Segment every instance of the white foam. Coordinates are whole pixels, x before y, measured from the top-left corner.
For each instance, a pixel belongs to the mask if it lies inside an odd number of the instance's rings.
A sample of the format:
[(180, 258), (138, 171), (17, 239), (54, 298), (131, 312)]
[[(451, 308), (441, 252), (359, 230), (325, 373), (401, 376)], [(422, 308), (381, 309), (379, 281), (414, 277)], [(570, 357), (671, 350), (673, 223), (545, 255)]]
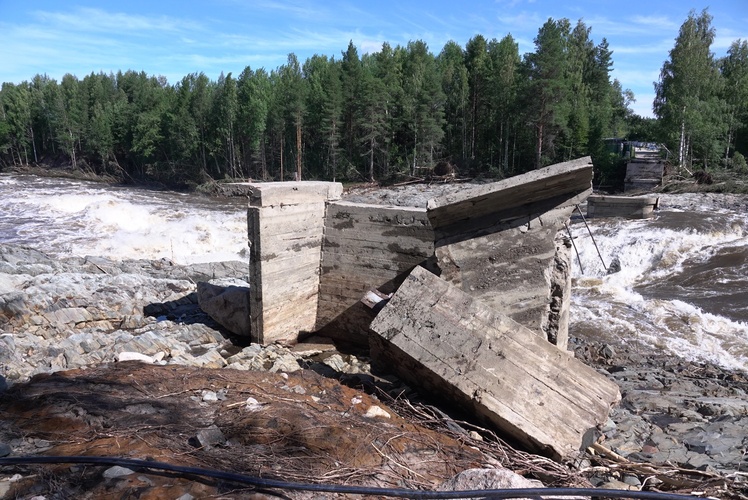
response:
[[(745, 236), (746, 214), (729, 214), (728, 217), (715, 217), (697, 226), (668, 227), (649, 221), (634, 221), (622, 219), (592, 219), (588, 221), (594, 240), (582, 224), (574, 224), (572, 232), (584, 274), (575, 259), (573, 263), (574, 289), (572, 298), (571, 329), (599, 330), (603, 336), (639, 342), (655, 351), (669, 353), (682, 358), (716, 363), (731, 369), (748, 370), (748, 325), (707, 312), (676, 297), (669, 300), (647, 298), (636, 292), (633, 287), (656, 282), (683, 269), (684, 262), (704, 262), (726, 245), (748, 246)], [(608, 275), (595, 247), (595, 242), (608, 267), (614, 255), (620, 260), (621, 271)]]
[(5, 235), (7, 241), (26, 244), (53, 255), (102, 256), (118, 260), (127, 259), (157, 259), (166, 258), (180, 264), (237, 260), (246, 261), (248, 253), (246, 202), (219, 202), (215, 200), (203, 200), (199, 203), (191, 203), (192, 199), (182, 195), (130, 189), (119, 189), (97, 184), (48, 179), (39, 184), (24, 184), (11, 177), (3, 177), (2, 193), (4, 209), (0, 218), (12, 222), (17, 236)]

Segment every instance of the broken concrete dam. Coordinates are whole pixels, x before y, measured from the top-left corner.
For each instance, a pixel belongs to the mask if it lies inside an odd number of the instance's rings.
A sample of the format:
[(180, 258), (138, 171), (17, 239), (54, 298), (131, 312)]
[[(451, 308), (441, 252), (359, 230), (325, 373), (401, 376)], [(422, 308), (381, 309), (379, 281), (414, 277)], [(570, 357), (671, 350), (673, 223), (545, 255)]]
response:
[(596, 428), (606, 421), (610, 408), (621, 399), (618, 387), (567, 351), (571, 279), (572, 243), (565, 228), (573, 210), (591, 194), (592, 164), (588, 156), (492, 183), (454, 185), (454, 189), (425, 192), (416, 204), (383, 194), (378, 200), (344, 197), (341, 183), (317, 182), (245, 183), (232, 186), (247, 193), (250, 264), (247, 321), (239, 321), (239, 332), (258, 344), (293, 344), (312, 332), (341, 341), (369, 345), (373, 363), (429, 392), (448, 399), (527, 447), (557, 459), (572, 456), (594, 442)]

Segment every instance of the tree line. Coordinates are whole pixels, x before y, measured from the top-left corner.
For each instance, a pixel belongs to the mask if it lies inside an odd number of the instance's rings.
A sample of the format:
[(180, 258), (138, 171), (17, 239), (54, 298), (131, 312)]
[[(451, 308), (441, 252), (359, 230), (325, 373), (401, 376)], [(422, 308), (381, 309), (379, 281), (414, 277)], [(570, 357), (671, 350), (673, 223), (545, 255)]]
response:
[(680, 29), (675, 44), (661, 70), (659, 81), (655, 83), (656, 97), (654, 103), (654, 114), (659, 119), (658, 134), (661, 140), (670, 146), (677, 163), (683, 165), (693, 165), (704, 168), (721, 165), (736, 168), (747, 172), (744, 154), (748, 154), (748, 40), (734, 40), (724, 58), (716, 59), (710, 48), (717, 34), (712, 25), (712, 17), (706, 8), (699, 14), (692, 10)]
[[(40, 74), (20, 84), (4, 83), (0, 92), (0, 165), (60, 163), (119, 178), (198, 184), (221, 179), (307, 179), (377, 181), (430, 174), (436, 166), (455, 166), (462, 175), (505, 177), (580, 156), (591, 155), (603, 174), (616, 163), (615, 153), (606, 149), (604, 138), (652, 134), (674, 140), (673, 130), (683, 131), (685, 158), (735, 151), (745, 146), (746, 100), (735, 87), (743, 85), (746, 66), (744, 41), (723, 60), (715, 61), (708, 49), (710, 28), (692, 13), (687, 22), (689, 36), (705, 42), (711, 70), (679, 60), (703, 58), (705, 54), (679, 50), (680, 36), (663, 69), (656, 106), (659, 120), (643, 120), (629, 110), (634, 95), (610, 77), (613, 56), (605, 39), (597, 44), (590, 37), (591, 29), (580, 20), (574, 27), (567, 19), (549, 20), (538, 30), (534, 52), (520, 56), (517, 43), (510, 34), (499, 40), (476, 35), (463, 47), (451, 40), (435, 55), (422, 40), (394, 47), (385, 42), (379, 52), (361, 55), (352, 41), (338, 59), (317, 54), (301, 63), (293, 53), (275, 70), (245, 68), (237, 77), (230, 73), (212, 81), (203, 73), (191, 73), (175, 84), (143, 72), (92, 73), (81, 79), (67, 73), (60, 82)], [(697, 95), (689, 94), (696, 86), (680, 82), (682, 72), (693, 73), (696, 67), (710, 80), (718, 76), (725, 84), (701, 89)], [(707, 95), (724, 107), (708, 116), (701, 107)]]

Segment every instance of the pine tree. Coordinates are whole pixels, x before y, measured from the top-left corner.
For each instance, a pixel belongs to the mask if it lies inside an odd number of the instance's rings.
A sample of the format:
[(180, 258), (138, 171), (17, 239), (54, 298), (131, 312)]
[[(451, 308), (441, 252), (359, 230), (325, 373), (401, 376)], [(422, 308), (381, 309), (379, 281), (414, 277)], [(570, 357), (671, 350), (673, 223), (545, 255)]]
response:
[(403, 114), (404, 124), (409, 136), (409, 148), (412, 154), (411, 175), (417, 175), (419, 169), (425, 168), (429, 169), (433, 167), (435, 157), (439, 150), (440, 144), (444, 134), (443, 128), (444, 114), (444, 97), (439, 76), (436, 70), (436, 62), (434, 56), (429, 52), (426, 43), (420, 40), (408, 44), (404, 68), (403, 97)]
[(568, 24), (566, 20), (556, 21), (549, 19), (540, 29), (535, 40), (536, 52), (526, 55), (524, 63), (525, 77), (524, 100), (529, 120), (535, 128), (535, 168), (540, 168), (552, 160), (553, 156), (548, 154), (548, 150), (553, 151), (555, 138), (561, 133), (566, 132), (570, 110), (570, 91), (567, 73), (568, 61), (566, 47), (566, 41), (568, 34)]
[(343, 108), (343, 98), (341, 82), (341, 68), (339, 63), (335, 61), (330, 61), (325, 69), (323, 76), (323, 87), (324, 99), (322, 104), (320, 120), (321, 124), (324, 163), (327, 166), (325, 170), (329, 178), (335, 181), (337, 178), (341, 153), (341, 127)]
[(375, 170), (376, 158), (385, 142), (387, 121), (386, 90), (384, 84), (375, 74), (374, 62), (372, 57), (366, 57), (363, 61), (363, 68), (361, 84), (361, 97), (357, 107), (357, 128), (360, 132), (360, 140), (364, 148), (362, 154), (368, 159), (365, 177), (369, 182), (375, 182)]
[(217, 141), (214, 156), (220, 159), (220, 163), (227, 167), (226, 173), (233, 178), (241, 177), (242, 169), (236, 149), (236, 134), (238, 110), (238, 96), (237, 83), (230, 72), (226, 77), (221, 73), (215, 87), (211, 116)]
[(342, 73), (341, 81), (342, 85), (343, 107), (342, 117), (343, 121), (343, 141), (348, 164), (357, 164), (356, 159), (360, 156), (358, 146), (358, 132), (356, 129), (356, 114), (357, 104), (361, 96), (361, 83), (363, 70), (357, 49), (351, 40), (346, 51), (342, 53), (341, 69)]
[(295, 180), (302, 180), (302, 169), (303, 161), (302, 154), (303, 150), (302, 146), (304, 118), (306, 113), (305, 103), (307, 91), (307, 86), (302, 74), (300, 65), (295, 54), (290, 53), (286, 65), (282, 66), (279, 71), (280, 79), (280, 89), (288, 122), (293, 125)]
[(238, 101), (238, 125), (246, 164), (254, 163), (259, 164), (259, 177), (265, 181), (268, 176), (265, 154), (264, 141), (267, 124), (270, 103), (271, 85), (269, 76), (263, 68), (253, 71), (248, 65), (243, 71), (238, 79), (237, 97)]
[(480, 140), (484, 130), (489, 127), (489, 92), (488, 88), (492, 70), (491, 63), (487, 53), (487, 40), (481, 35), (477, 35), (467, 42), (465, 50), (465, 63), (468, 73), (470, 107), (469, 118), (469, 159), (481, 161), (481, 153), (485, 150)]
[(438, 65), (442, 80), (442, 89), (445, 95), (445, 146), (448, 151), (461, 162), (468, 156), (468, 126), (469, 94), (468, 71), (465, 65), (465, 54), (459, 44), (450, 40), (443, 48), (437, 59)]
[(735, 137), (743, 132), (742, 140), (744, 148), (742, 154), (748, 154), (748, 50), (748, 41), (742, 40), (736, 40), (731, 45), (726, 56), (720, 62), (720, 69), (725, 81), (723, 94), (727, 105), (727, 134), (725, 140), (725, 161), (730, 157), (730, 149), (741, 142)]
[(496, 156), (492, 151), (491, 158), (498, 157), (499, 175), (503, 176), (513, 168), (510, 162), (510, 144), (512, 131), (516, 129), (518, 123), (517, 117), (517, 97), (520, 60), (518, 45), (510, 34), (498, 41), (493, 40), (489, 43), (488, 52), (492, 62), (493, 71), (489, 79), (491, 108), (492, 112), (489, 144), (496, 149)]
[(17, 156), (19, 165), (28, 165), (29, 161), (28, 152), (32, 137), (31, 130), (31, 94), (26, 81), (24, 83), (17, 85), (5, 82), (2, 87), (2, 105), (6, 132), (9, 139), (11, 156), (15, 165)]

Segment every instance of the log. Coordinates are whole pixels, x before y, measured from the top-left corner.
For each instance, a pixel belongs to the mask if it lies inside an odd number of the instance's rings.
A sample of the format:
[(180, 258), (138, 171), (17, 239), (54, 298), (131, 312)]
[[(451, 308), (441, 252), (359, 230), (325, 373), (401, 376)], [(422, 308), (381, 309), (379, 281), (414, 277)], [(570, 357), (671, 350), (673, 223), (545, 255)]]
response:
[(370, 340), (372, 357), (378, 366), (394, 370), (400, 377), (434, 395), (446, 398), (477, 416), (526, 448), (558, 460), (570, 458), (594, 442), (595, 428), (607, 420), (610, 407), (621, 399), (617, 385), (507, 316), (497, 312), (479, 300), (422, 268), (416, 267), (372, 322)]

